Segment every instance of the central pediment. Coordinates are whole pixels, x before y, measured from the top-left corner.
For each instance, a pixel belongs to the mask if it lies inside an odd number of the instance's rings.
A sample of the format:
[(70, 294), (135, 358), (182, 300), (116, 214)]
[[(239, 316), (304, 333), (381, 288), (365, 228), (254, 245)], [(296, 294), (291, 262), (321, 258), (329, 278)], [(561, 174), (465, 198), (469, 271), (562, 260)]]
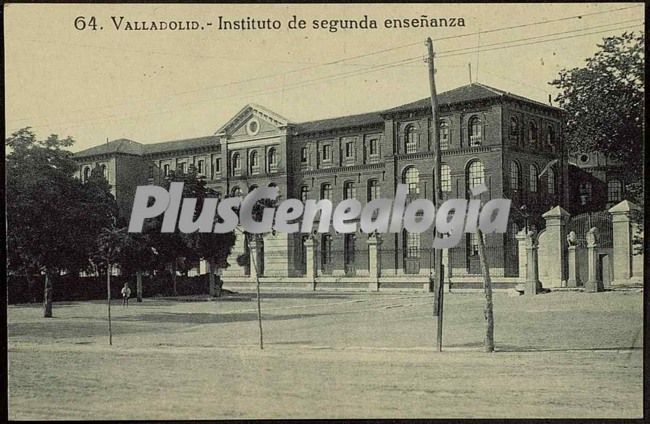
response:
[(215, 135), (228, 138), (253, 138), (273, 136), (281, 133), (291, 122), (287, 119), (276, 113), (259, 105), (253, 104), (249, 104), (242, 109), (216, 132)]

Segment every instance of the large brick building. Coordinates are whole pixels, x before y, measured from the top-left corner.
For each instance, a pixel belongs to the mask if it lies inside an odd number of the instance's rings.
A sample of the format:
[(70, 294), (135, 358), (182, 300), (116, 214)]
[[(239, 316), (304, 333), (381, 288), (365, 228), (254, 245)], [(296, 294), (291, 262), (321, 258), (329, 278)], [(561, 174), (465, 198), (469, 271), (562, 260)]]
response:
[[(136, 185), (160, 183), (172, 170), (186, 170), (192, 165), (206, 178), (210, 186), (224, 195), (244, 193), (257, 186), (277, 185), (283, 198), (313, 199), (328, 198), (335, 204), (348, 197), (354, 197), (364, 203), (378, 197), (393, 198), (397, 183), (407, 183), (410, 196), (433, 199), (433, 163), (430, 102), (429, 98), (383, 111), (301, 123), (295, 123), (254, 103), (245, 107), (211, 136), (144, 145), (124, 138), (76, 153), (80, 178), (87, 178), (94, 166), (103, 168), (123, 213), (129, 215)], [(517, 276), (516, 232), (526, 225), (543, 225), (540, 215), (554, 206), (566, 204), (569, 192), (566, 185), (568, 164), (561, 136), (562, 111), (558, 108), (476, 83), (440, 93), (440, 139), (442, 150), (442, 188), (444, 198), (466, 198), (469, 187), (484, 182), (489, 189), (481, 198), (512, 198), (509, 228), (507, 234), (488, 234), (486, 240), (492, 272), (496, 276)], [(382, 276), (428, 275), (431, 267), (432, 231), (419, 234), (382, 234), (380, 262)], [(367, 234), (338, 234), (333, 231), (328, 234), (318, 235), (317, 263), (321, 274), (342, 277), (368, 275)], [(265, 276), (298, 277), (305, 273), (304, 234), (266, 234), (259, 260)], [(455, 249), (450, 249), (448, 259), (454, 275), (479, 274), (477, 239), (468, 233)], [(244, 275), (251, 270), (238, 267), (233, 259), (228, 272), (231, 276)], [(247, 248), (239, 241), (235, 254)], [(553, 159), (558, 159), (539, 177), (540, 173)]]

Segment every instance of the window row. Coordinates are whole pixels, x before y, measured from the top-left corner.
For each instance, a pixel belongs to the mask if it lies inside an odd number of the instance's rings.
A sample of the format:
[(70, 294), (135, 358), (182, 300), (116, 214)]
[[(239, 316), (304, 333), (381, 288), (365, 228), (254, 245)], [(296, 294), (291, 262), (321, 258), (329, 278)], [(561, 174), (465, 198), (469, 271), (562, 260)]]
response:
[[(343, 160), (354, 160), (356, 157), (356, 139), (346, 140), (342, 140), (342, 156)], [(379, 143), (379, 138), (370, 138), (364, 146), (364, 152), (367, 156), (365, 159), (378, 158), (380, 150)], [(324, 162), (327, 163), (332, 161), (332, 144), (322, 144), (318, 150), (319, 158), (320, 162)], [(302, 147), (300, 150), (300, 161), (303, 165), (309, 163), (309, 151), (308, 147)]]
[[(537, 144), (540, 139), (539, 134), (539, 130), (537, 124), (533, 121), (529, 121), (527, 128), (527, 139), (530, 144)], [(516, 117), (510, 117), (510, 123), (509, 134), (511, 138), (519, 139), (521, 128), (519, 121)], [(545, 138), (546, 145), (551, 146), (555, 145), (556, 141), (556, 135), (553, 126), (549, 125), (546, 127)]]
[[(485, 175), (483, 163), (479, 160), (472, 160), (467, 167), (466, 172), (467, 189), (470, 189), (481, 184), (485, 183)], [(408, 195), (415, 195), (419, 194), (419, 170), (414, 166), (409, 166), (403, 172), (402, 179), (402, 183), (407, 185), (407, 191)], [(451, 170), (448, 164), (441, 164), (441, 175), (440, 179), (441, 185), (441, 190), (444, 192), (452, 192), (451, 175)]]
[[(276, 148), (270, 148), (266, 154), (266, 172), (269, 173), (277, 171), (278, 163), (278, 154)], [(259, 152), (255, 150), (249, 153), (248, 168), (248, 173), (252, 175), (259, 174), (261, 169)], [(242, 172), (242, 163), (241, 154), (238, 152), (234, 152), (231, 157), (231, 175), (240, 175)]]
[[(477, 116), (473, 116), (468, 122), (467, 141), (467, 146), (480, 146), (483, 142), (482, 123), (481, 118)], [(416, 153), (419, 142), (419, 131), (416, 125), (411, 124), (406, 127), (404, 133), (404, 152), (408, 154), (412, 153)], [(451, 145), (451, 134), (449, 121), (442, 119), (439, 124), (439, 142), (441, 150), (448, 150)]]
[[(86, 166), (83, 168), (82, 177), (82, 182), (87, 182), (92, 174), (93, 171), (90, 166)], [(100, 173), (102, 177), (108, 179), (107, 165), (103, 164), (98, 167)]]
[[(511, 191), (518, 191), (522, 189), (522, 185), (521, 168), (518, 162), (512, 161), (510, 165), (510, 187)], [(541, 177), (540, 172), (537, 166), (533, 164), (529, 165), (528, 182), (528, 188), (530, 192), (538, 192), (538, 182)], [(556, 194), (556, 178), (555, 171), (549, 167), (544, 171), (548, 177), (546, 179), (547, 183), (546, 190), (548, 194)]]
[[(381, 191), (379, 181), (375, 179), (367, 181), (366, 190), (366, 198), (368, 202), (372, 201), (381, 197)], [(343, 186), (343, 199), (355, 199), (357, 196), (356, 184), (351, 181), (346, 181)], [(320, 199), (326, 199), (332, 201), (333, 197), (333, 193), (332, 184), (328, 183), (323, 183), (320, 187)], [(300, 198), (304, 203), (308, 198), (310, 190), (308, 186), (301, 186), (300, 191)]]

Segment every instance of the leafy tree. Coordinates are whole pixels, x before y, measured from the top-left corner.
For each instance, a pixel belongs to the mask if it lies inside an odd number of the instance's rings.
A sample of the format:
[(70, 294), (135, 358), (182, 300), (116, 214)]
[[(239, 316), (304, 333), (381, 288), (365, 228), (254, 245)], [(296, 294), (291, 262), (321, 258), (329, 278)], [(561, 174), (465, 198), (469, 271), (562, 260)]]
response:
[[(235, 243), (235, 231), (225, 233), (205, 233), (197, 232), (189, 235), (189, 242), (195, 255), (201, 259), (206, 260), (208, 264), (209, 286), (209, 291), (211, 296), (219, 297), (221, 295), (222, 283), (221, 279), (216, 280), (215, 275), (216, 269), (224, 269), (229, 266), (227, 259)], [(197, 219), (202, 210), (206, 198), (217, 198), (220, 194), (206, 186), (206, 182), (203, 178), (199, 178), (193, 165), (184, 179), (184, 195), (188, 197), (192, 197), (197, 199), (194, 218)], [(215, 224), (219, 218), (215, 216)]]
[(561, 90), (556, 99), (560, 107), (566, 110), (567, 117), (564, 135), (570, 149), (588, 152), (603, 152), (610, 158), (625, 164), (624, 171), (640, 182), (626, 187), (629, 196), (635, 196), (635, 200), (643, 205), (643, 193), (641, 182), (643, 173), (644, 91), (644, 70), (645, 66), (644, 41), (644, 33), (626, 32), (619, 36), (606, 37), (599, 46), (599, 51), (592, 57), (587, 59), (584, 67), (560, 71), (559, 75), (551, 84)]
[(107, 184), (96, 178), (83, 185), (74, 175), (78, 167), (72, 158), (72, 153), (67, 150), (74, 142), (71, 138), (60, 139), (56, 134), (39, 141), (31, 128), (24, 128), (14, 133), (5, 140), (9, 153), (6, 160), (7, 172), (7, 222), (8, 268), (10, 272), (26, 274), (29, 279), (35, 274), (45, 274), (44, 307), (44, 317), (52, 317), (53, 277), (62, 272), (75, 273), (89, 268), (89, 258), (95, 248), (95, 244), (100, 228), (108, 225), (116, 214), (117, 206)]
[[(214, 274), (216, 269), (228, 267), (227, 258), (235, 242), (235, 231), (223, 234), (217, 233), (202, 233), (198, 232), (187, 234), (178, 232), (170, 233), (160, 233), (163, 217), (161, 216), (151, 220), (146, 230), (156, 252), (159, 262), (166, 265), (171, 265), (174, 294), (177, 294), (176, 283), (176, 275), (178, 268), (187, 273), (191, 264), (201, 259), (205, 259), (209, 263), (210, 295), (219, 296), (221, 292), (221, 282), (217, 283)], [(193, 219), (197, 218), (202, 210), (205, 199), (218, 196), (216, 192), (207, 187), (205, 180), (199, 177), (194, 167), (190, 167), (187, 173), (176, 172), (171, 173), (164, 186), (169, 190), (171, 182), (183, 182), (183, 198), (197, 198)], [(218, 218), (215, 215), (215, 223)]]

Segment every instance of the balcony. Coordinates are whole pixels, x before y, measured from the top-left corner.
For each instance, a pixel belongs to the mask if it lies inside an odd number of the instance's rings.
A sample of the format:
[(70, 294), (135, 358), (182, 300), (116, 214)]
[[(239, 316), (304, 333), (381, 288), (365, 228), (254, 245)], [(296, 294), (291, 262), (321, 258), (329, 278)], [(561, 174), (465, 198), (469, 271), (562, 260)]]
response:
[(479, 133), (479, 135), (472, 135), (469, 137), (470, 141), (470, 146), (480, 146), (482, 143), (482, 137)]

